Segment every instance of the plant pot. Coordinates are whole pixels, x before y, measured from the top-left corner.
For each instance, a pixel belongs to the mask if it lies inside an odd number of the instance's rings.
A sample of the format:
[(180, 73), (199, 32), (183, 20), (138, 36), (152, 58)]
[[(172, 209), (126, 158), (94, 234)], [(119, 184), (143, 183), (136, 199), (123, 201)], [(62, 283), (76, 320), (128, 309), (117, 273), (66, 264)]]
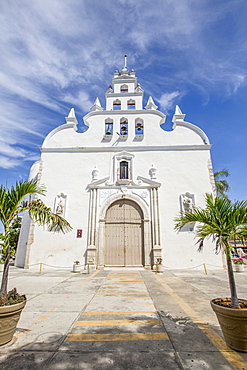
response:
[[(247, 352), (247, 309), (237, 309), (220, 306), (214, 303), (217, 299), (213, 299), (210, 303), (212, 308), (216, 315), (222, 331), (227, 345), (231, 348), (237, 351), (243, 352)], [(240, 301), (247, 303), (247, 301), (241, 299)], [(230, 301), (230, 298), (226, 298), (226, 300)]]
[(234, 264), (234, 271), (237, 272), (244, 272), (244, 264)]
[(81, 268), (80, 264), (73, 264), (73, 272), (76, 273), (80, 273), (81, 272)]
[(23, 308), (25, 307), (26, 301), (23, 302), (8, 306), (0, 306), (0, 345), (2, 345), (8, 343), (12, 339), (18, 322)]

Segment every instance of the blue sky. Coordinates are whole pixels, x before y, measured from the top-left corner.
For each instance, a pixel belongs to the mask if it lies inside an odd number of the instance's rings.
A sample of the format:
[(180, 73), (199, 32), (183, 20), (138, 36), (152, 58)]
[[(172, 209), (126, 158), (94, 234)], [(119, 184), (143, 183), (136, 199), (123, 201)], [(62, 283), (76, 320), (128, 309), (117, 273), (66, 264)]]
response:
[(45, 137), (51, 130), (65, 122), (64, 118), (73, 106), (83, 131), (82, 118), (89, 110), (98, 95), (103, 107), (105, 103), (104, 95), (115, 70), (123, 66), (124, 54), (128, 54), (128, 67), (135, 70), (139, 81), (145, 91), (144, 105), (150, 94), (161, 111), (167, 114), (166, 128), (170, 129), (172, 116), (177, 103), (188, 120), (204, 130), (213, 145), (211, 154), (215, 171), (227, 168), (231, 175), (228, 179), (232, 188), (229, 194), (232, 199), (247, 199), (246, 185), (247, 181), (246, 148), (247, 126), (246, 120), (247, 90), (247, 0), (140, 0), (136, 1), (124, 0), (7, 0), (0, 3), (0, 47), (1, 51), (0, 66), (0, 183), (12, 184), (15, 180), (26, 179), (33, 162), (39, 159), (41, 146)]

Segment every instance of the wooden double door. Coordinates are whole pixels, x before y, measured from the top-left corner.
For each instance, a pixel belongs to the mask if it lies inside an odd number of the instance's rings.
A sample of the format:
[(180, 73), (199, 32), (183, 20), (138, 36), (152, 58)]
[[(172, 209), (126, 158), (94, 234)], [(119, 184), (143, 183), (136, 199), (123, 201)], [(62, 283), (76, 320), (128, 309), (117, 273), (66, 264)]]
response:
[(114, 202), (108, 209), (106, 213), (105, 234), (105, 266), (140, 266), (144, 265), (143, 240), (143, 214), (141, 208), (134, 202), (125, 199)]

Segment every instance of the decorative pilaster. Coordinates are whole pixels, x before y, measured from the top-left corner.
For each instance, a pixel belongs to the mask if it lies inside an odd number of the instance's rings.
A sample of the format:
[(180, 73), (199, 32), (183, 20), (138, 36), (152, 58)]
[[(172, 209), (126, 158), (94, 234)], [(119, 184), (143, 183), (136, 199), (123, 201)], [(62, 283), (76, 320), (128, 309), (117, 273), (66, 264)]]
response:
[(97, 262), (98, 267), (104, 267), (104, 259), (105, 241), (105, 221), (106, 220), (102, 219), (100, 220), (99, 221), (99, 236), (100, 246), (98, 249), (98, 264)]
[(160, 228), (159, 209), (158, 188), (152, 188), (151, 191), (151, 207), (152, 227), (153, 248), (153, 259), (152, 264), (155, 263), (155, 258), (161, 258), (161, 253), (162, 249), (160, 245)]
[(86, 264), (89, 265), (95, 265), (95, 267), (97, 263), (96, 258), (97, 253), (96, 242), (96, 219), (97, 211), (96, 213), (97, 207), (97, 189), (93, 188), (92, 190), (91, 188), (90, 199), (90, 205), (89, 210), (90, 208), (89, 217), (89, 230), (88, 239), (87, 256), (87, 260)]
[(152, 262), (152, 247), (151, 249), (152, 244), (151, 233), (150, 220), (145, 219), (143, 220), (144, 238), (144, 247), (145, 263), (145, 267), (147, 268), (151, 268)]

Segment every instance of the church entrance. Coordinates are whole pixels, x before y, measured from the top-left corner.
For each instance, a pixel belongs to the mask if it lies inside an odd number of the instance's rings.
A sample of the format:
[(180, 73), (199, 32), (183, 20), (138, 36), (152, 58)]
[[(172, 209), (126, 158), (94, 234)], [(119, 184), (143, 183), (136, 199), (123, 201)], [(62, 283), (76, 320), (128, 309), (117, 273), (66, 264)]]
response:
[(144, 266), (143, 239), (143, 214), (141, 208), (134, 202), (130, 200), (125, 199), (114, 202), (109, 208), (106, 213), (105, 232), (105, 266)]

